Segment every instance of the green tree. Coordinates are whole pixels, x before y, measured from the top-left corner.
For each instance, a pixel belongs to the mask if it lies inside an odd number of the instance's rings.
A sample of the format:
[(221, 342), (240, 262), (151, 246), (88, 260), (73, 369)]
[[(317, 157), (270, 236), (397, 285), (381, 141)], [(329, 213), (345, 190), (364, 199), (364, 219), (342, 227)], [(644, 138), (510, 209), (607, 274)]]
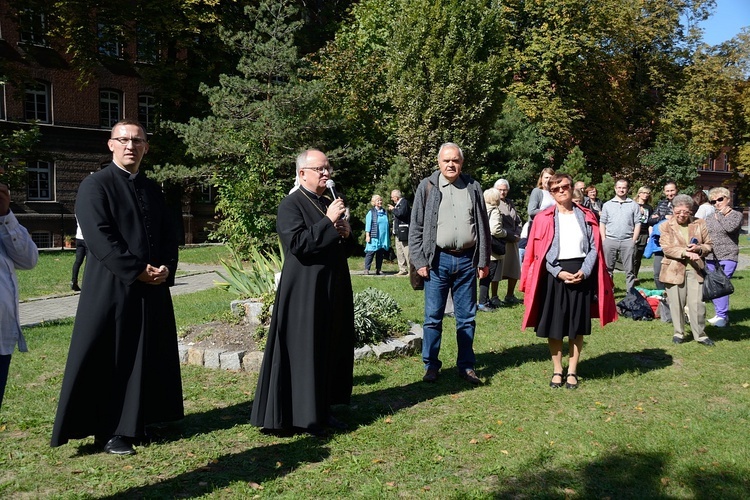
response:
[(221, 74), (219, 86), (202, 85), (201, 90), (206, 96), (211, 107), (211, 114), (205, 118), (193, 118), (186, 124), (172, 123), (172, 128), (184, 141), (188, 153), (210, 172), (210, 181), (218, 190), (217, 212), (222, 217), (213, 236), (244, 252), (251, 245), (270, 246), (275, 228), (275, 213), (280, 199), (291, 186), (294, 175), (294, 158), (303, 147), (318, 145), (318, 130), (326, 127), (316, 106), (321, 86), (302, 77), (304, 66), (295, 45), (295, 35), (302, 25), (298, 9), (288, 0), (263, 0), (256, 6), (245, 7), (249, 29), (235, 32), (221, 30), (221, 36), (228, 46), (240, 56), (236, 74)]
[(656, 186), (662, 186), (668, 181), (674, 181), (681, 192), (693, 193), (695, 186), (695, 180), (697, 176), (697, 168), (700, 163), (700, 157), (690, 152), (686, 146), (670, 137), (659, 137), (652, 147), (642, 153), (640, 157), (641, 170), (638, 180), (641, 184)]
[(33, 125), (25, 129), (18, 129), (11, 132), (0, 132), (0, 164), (5, 168), (5, 172), (0, 179), (0, 182), (10, 186), (13, 189), (26, 184), (26, 160), (31, 157), (36, 156), (36, 151), (41, 135), (38, 125)]

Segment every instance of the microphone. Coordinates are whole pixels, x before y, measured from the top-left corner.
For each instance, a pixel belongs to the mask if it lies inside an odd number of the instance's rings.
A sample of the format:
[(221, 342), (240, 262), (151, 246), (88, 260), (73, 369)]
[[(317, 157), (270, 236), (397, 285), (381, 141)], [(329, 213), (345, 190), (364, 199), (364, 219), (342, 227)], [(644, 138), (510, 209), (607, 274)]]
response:
[(335, 189), (335, 184), (334, 180), (330, 179), (329, 178), (326, 182), (326, 187), (330, 190), (334, 200), (338, 198), (339, 198), (336, 193)]

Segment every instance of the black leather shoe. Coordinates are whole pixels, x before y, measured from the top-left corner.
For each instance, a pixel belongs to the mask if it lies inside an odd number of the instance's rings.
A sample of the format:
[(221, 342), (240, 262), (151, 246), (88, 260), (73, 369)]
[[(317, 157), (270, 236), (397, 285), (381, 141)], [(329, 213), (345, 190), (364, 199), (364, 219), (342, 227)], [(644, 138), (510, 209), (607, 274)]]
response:
[(561, 380), (560, 382), (555, 382), (551, 380), (549, 384), (551, 388), (558, 388), (562, 387), (563, 383), (562, 378), (563, 380), (563, 373), (553, 373), (553, 377), (552, 377), (554, 380), (554, 377), (558, 376), (562, 379)]
[(438, 378), (439, 374), (439, 370), (437, 369), (427, 369), (427, 370), (422, 380), (429, 383), (435, 383)]
[[(572, 373), (568, 373), (566, 377), (566, 381), (565, 385), (566, 389), (577, 389), (579, 384), (578, 383), (578, 377), (576, 374)], [(567, 379), (571, 377), (575, 378), (575, 384), (570, 384), (572, 383), (567, 382)]]
[(684, 342), (684, 338), (676, 336), (673, 336), (672, 341), (675, 344), (681, 344)]
[(481, 384), (481, 380), (477, 376), (473, 369), (467, 369), (459, 372), (460, 379), (461, 378), (473, 385), (477, 385)]
[(711, 347), (715, 346), (715, 343), (709, 338), (707, 337), (703, 339), (696, 342), (705, 346)]
[(345, 423), (331, 415), (329, 415), (327, 423), (328, 427), (338, 430), (346, 430), (350, 427)]
[(74, 291), (81, 291), (81, 289), (77, 283), (73, 282), (72, 282), (70, 286), (71, 290)]
[(109, 439), (105, 445), (104, 444), (103, 450), (107, 453), (118, 455), (132, 455), (136, 453), (134, 449), (127, 438), (123, 436), (116, 435)]

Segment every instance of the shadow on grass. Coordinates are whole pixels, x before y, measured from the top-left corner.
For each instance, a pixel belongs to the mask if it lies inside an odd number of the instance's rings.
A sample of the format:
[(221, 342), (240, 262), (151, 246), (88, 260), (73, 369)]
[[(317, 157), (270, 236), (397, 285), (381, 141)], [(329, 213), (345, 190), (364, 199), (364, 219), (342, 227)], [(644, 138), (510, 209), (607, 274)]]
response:
[[(731, 299), (730, 297), (730, 325), (724, 328), (716, 328), (706, 323), (706, 332), (708, 336), (714, 340), (721, 340), (737, 342), (750, 339), (750, 328), (738, 324), (741, 322), (747, 322), (750, 318), (750, 309), (746, 308), (740, 309), (731, 309)], [(734, 276), (732, 280), (737, 279)]]
[[(665, 368), (673, 364), (673, 357), (660, 347), (651, 349), (644, 349), (638, 352), (611, 352), (588, 359), (583, 355), (579, 365), (579, 373), (585, 374), (585, 378), (591, 379), (598, 378), (609, 378), (627, 373), (644, 373)], [(585, 347), (583, 353), (585, 354)]]
[(222, 456), (197, 469), (157, 483), (133, 488), (117, 493), (106, 498), (118, 499), (123, 498), (185, 498), (201, 496), (216, 492), (238, 481), (261, 484), (266, 481), (285, 476), (304, 464), (320, 462), (329, 456), (329, 451), (326, 447), (326, 440), (310, 436), (254, 448), (241, 452)]
[(597, 498), (668, 499), (675, 498), (674, 488), (686, 488), (693, 494), (689, 497), (700, 498), (743, 499), (748, 497), (749, 482), (746, 471), (730, 470), (714, 472), (698, 469), (691, 470), (687, 476), (667, 477), (666, 467), (671, 457), (662, 453), (614, 453), (586, 462), (571, 464), (570, 468), (560, 468), (550, 469), (545, 466), (545, 453), (541, 452), (539, 457), (524, 466), (521, 474), (505, 480), (503, 486), (492, 493), (493, 498)]

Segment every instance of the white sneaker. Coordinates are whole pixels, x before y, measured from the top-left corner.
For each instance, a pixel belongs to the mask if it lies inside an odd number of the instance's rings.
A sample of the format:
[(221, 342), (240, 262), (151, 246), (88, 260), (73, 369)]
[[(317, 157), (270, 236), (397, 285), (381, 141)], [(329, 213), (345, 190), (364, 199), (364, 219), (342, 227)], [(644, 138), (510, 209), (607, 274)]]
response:
[(726, 319), (722, 318), (718, 318), (716, 322), (710, 323), (714, 326), (719, 328), (723, 328), (727, 326), (728, 325), (728, 321)]
[(705, 321), (713, 326), (717, 321), (723, 319), (717, 316), (715, 316), (707, 320)]

